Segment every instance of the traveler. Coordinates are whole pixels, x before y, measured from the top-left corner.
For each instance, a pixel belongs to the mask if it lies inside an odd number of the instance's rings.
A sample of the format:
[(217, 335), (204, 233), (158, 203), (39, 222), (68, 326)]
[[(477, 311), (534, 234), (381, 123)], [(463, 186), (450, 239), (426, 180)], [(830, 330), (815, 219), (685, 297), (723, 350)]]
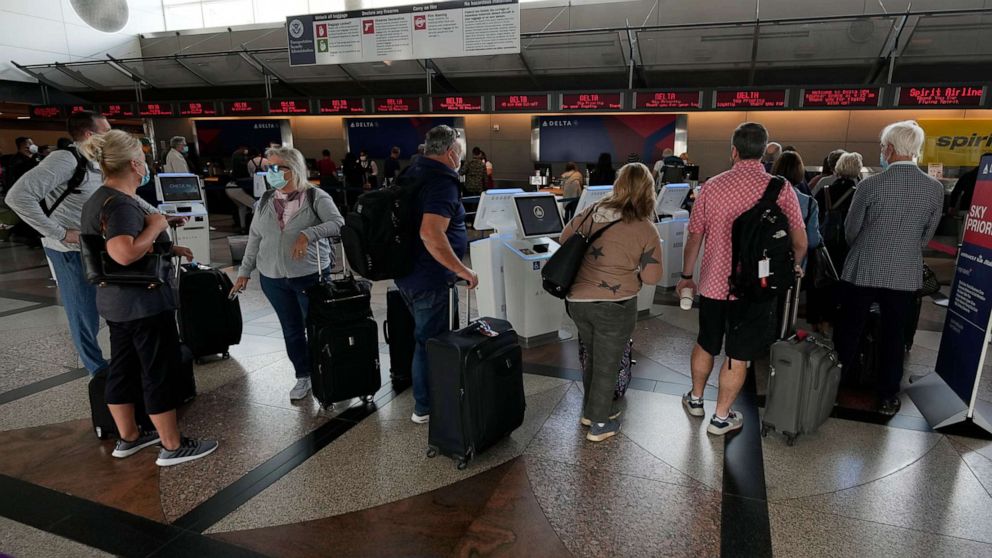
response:
[(247, 170), (250, 177), (254, 177), (257, 172), (265, 172), (268, 168), (270, 164), (269, 160), (264, 157), (264, 151), (253, 151), (251, 153), (247, 163)]
[(336, 177), (337, 170), (337, 166), (331, 156), (331, 151), (325, 148), (322, 152), (322, 157), (317, 163), (318, 171), (321, 177)]
[(583, 174), (578, 170), (578, 166), (573, 162), (568, 162), (565, 167), (565, 171), (561, 176), (561, 180), (564, 199), (570, 199), (579, 198), (585, 186)]
[(487, 177), (487, 173), (486, 162), (483, 158), (483, 151), (478, 147), (472, 148), (472, 159), (465, 164), (462, 172), (465, 177), (464, 185), (466, 192), (470, 195), (479, 195), (486, 189)]
[(53, 148), (49, 145), (45, 144), (46, 145), (41, 145), (38, 149), (38, 154), (37, 154), (39, 162), (51, 154)]
[(426, 147), (425, 144), (419, 144), (416, 152), (412, 155), (409, 164), (411, 167), (416, 160), (423, 155)]
[(15, 184), (19, 178), (39, 164), (38, 154), (38, 147), (30, 137), (17, 137), (15, 140), (16, 152), (8, 159), (6, 171), (6, 182), (8, 186)]
[[(676, 293), (685, 288), (697, 291), (692, 275), (701, 245), (705, 241), (700, 280), (699, 335), (691, 356), (692, 390), (683, 396), (683, 404), (691, 416), (705, 417), (702, 396), (716, 357), (724, 346), (726, 357), (721, 368), (717, 405), (707, 428), (709, 434), (720, 435), (743, 427), (742, 415), (731, 408), (744, 383), (749, 362), (762, 355), (775, 336), (775, 300), (764, 301), (738, 300), (730, 295), (728, 282), (732, 264), (732, 230), (735, 220), (761, 199), (772, 177), (764, 171), (761, 160), (766, 148), (768, 135), (764, 127), (756, 123), (743, 123), (735, 131), (732, 138), (731, 158), (734, 163), (732, 169), (708, 180), (701, 190), (690, 217), (681, 279), (676, 288)], [(797, 274), (803, 273), (799, 264), (806, 255), (807, 243), (802, 214), (793, 188), (783, 188), (776, 201), (788, 220)]]
[(273, 190), (262, 197), (251, 225), (246, 249), (232, 293), (244, 291), (255, 268), (259, 271), (261, 288), (277, 314), (283, 333), (288, 355), (294, 367), (297, 382), (290, 392), (290, 400), (304, 399), (311, 388), (311, 368), (306, 333), (306, 320), (308, 301), (305, 291), (329, 275), (334, 257), (327, 239), (339, 235), (344, 219), (329, 194), (309, 184), (304, 156), (294, 148), (271, 148), (265, 153), (270, 163), (266, 178)]
[(189, 173), (190, 171), (186, 156), (189, 152), (189, 147), (185, 138), (181, 136), (174, 136), (170, 141), (170, 149), (167, 154), (163, 168), (163, 172), (168, 173)]
[(359, 167), (361, 170), (363, 178), (363, 188), (367, 190), (371, 189), (373, 190), (378, 188), (378, 168), (376, 162), (369, 157), (367, 151), (363, 149), (360, 151), (359, 158)]
[(765, 150), (762, 160), (766, 172), (770, 172), (772, 167), (783, 151), (781, 145), (776, 142), (769, 142)]
[[(107, 375), (105, 398), (120, 435), (112, 455), (118, 458), (128, 457), (149, 446), (161, 443), (157, 466), (169, 466), (201, 458), (213, 452), (218, 446), (217, 441), (189, 439), (181, 434), (177, 424), (175, 399), (169, 377), (171, 372), (180, 367), (182, 358), (175, 312), (174, 274), (170, 263), (162, 272), (168, 284), (152, 289), (142, 285), (107, 285), (97, 289), (96, 304), (100, 314), (107, 322), (110, 331), (111, 361)], [(169, 225), (164, 215), (148, 212), (135, 198), (136, 189), (149, 178), (139, 140), (124, 131), (112, 130), (102, 134), (94, 134), (80, 143), (79, 149), (88, 159), (99, 164), (104, 177), (103, 186), (93, 192), (82, 208), (82, 234), (103, 236), (109, 257), (122, 266), (132, 265), (154, 249), (192, 260), (192, 252), (187, 248), (172, 245), (166, 232)], [(135, 396), (142, 393), (145, 407), (156, 430), (147, 432), (139, 429), (135, 419)]]
[(670, 148), (665, 148), (662, 153), (662, 158), (655, 163), (653, 169), (653, 177), (656, 181), (661, 174), (664, 166), (677, 166), (681, 167), (685, 166), (686, 162), (683, 158), (674, 155), (674, 150)]
[(850, 249), (844, 265), (842, 307), (835, 341), (844, 369), (853, 370), (859, 344), (872, 304), (879, 304), (883, 326), (880, 337), (878, 383), (879, 411), (886, 415), (896, 415), (901, 405), (898, 396), (903, 373), (905, 343), (904, 334), (916, 291), (922, 287), (923, 268), (922, 249), (932, 238), (940, 221), (943, 208), (944, 192), (942, 184), (924, 172), (915, 164), (925, 139), (924, 130), (914, 121), (901, 121), (889, 125), (882, 131), (880, 161), (883, 172), (862, 181), (856, 190), (845, 224), (846, 236)]
[(232, 153), (231, 174), (231, 179), (236, 180), (250, 178), (251, 176), (248, 172), (247, 165), (249, 158), (249, 150), (247, 146), (241, 145)]
[(384, 161), (384, 171), (383, 175), (384, 185), (391, 185), (399, 175), (400, 171), (400, 164), (399, 159), (401, 152), (400, 148), (397, 146), (391, 147), (390, 156)]
[[(783, 151), (771, 170), (772, 175), (781, 176), (787, 180), (797, 192), (804, 220), (808, 225), (815, 218), (816, 226), (812, 229), (818, 232), (819, 216), (815, 201), (810, 195), (805, 179), (805, 168), (802, 158), (796, 151)], [(810, 248), (814, 248), (820, 243), (809, 239)], [(812, 204), (816, 215), (810, 215), (808, 209)], [(807, 226), (808, 232), (811, 227)]]
[(416, 343), (412, 368), (412, 384), (415, 403), (412, 419), (416, 424), (428, 423), (431, 408), (430, 401), (426, 344), (429, 339), (449, 329), (449, 286), (456, 276), (467, 281), (472, 289), (478, 284), (478, 275), (461, 262), (468, 248), (464, 208), (459, 197), (459, 181), (457, 173), (463, 153), (461, 145), (457, 140), (458, 132), (449, 126), (441, 125), (430, 130), (427, 135), (424, 155), (418, 158), (404, 173), (411, 186), (421, 188), (415, 209), (419, 233), (414, 245), (415, 260), (413, 272), (394, 281), (414, 317)]
[(825, 160), (823, 169), (820, 175), (812, 179), (809, 184), (811, 194), (818, 199), (821, 209), (824, 209), (824, 203), (820, 196), (820, 191), (836, 179), (834, 173), (836, 164), (839, 159), (846, 151), (842, 149), (838, 149), (830, 152)]
[(494, 188), (494, 167), (492, 162), (484, 151), (481, 151), (481, 157), (485, 165), (486, 176), (485, 183), (485, 188), (488, 189)]
[(611, 154), (605, 152), (600, 154), (596, 166), (590, 174), (589, 185), (612, 185), (616, 179), (616, 172), (613, 167)]
[(586, 254), (566, 300), (568, 314), (575, 321), (586, 355), (583, 371), (584, 397), (581, 424), (591, 427), (585, 438), (596, 443), (615, 435), (620, 429), (621, 402), (614, 401), (618, 367), (635, 326), (637, 311), (637, 296), (643, 284), (655, 284), (662, 278), (661, 245), (656, 225), (654, 181), (647, 166), (640, 163), (630, 163), (621, 167), (612, 193), (597, 204), (577, 215), (569, 222), (561, 236), (562, 244), (576, 233), (589, 234), (609, 226)]
[(346, 187), (350, 189), (364, 189), (365, 177), (358, 158), (351, 152), (347, 152), (342, 162), (342, 166)]

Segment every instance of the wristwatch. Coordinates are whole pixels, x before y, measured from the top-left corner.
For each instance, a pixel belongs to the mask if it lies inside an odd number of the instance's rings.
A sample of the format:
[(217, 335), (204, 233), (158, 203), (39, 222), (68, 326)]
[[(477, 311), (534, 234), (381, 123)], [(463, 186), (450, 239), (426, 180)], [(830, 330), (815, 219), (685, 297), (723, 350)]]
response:
[(693, 279), (693, 275), (691, 274), (686, 274), (682, 273), (680, 277), (684, 280), (691, 280)]

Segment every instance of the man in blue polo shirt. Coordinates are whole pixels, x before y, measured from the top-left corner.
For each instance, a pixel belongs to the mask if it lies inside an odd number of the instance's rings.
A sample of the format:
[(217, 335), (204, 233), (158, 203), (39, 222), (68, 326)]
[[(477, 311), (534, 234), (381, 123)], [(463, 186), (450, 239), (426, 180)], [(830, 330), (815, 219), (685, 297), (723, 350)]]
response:
[(477, 274), (462, 263), (468, 244), (465, 222), (465, 211), (459, 196), (459, 179), (456, 171), (460, 166), (463, 150), (457, 140), (458, 134), (452, 127), (441, 125), (430, 130), (427, 134), (424, 153), (405, 172), (404, 176), (420, 186), (417, 210), (420, 234), (414, 249), (416, 254), (414, 269), (410, 274), (395, 281), (414, 318), (416, 344), (412, 369), (412, 383), (415, 405), (412, 421), (421, 425), (429, 421), (430, 405), (426, 341), (449, 329), (449, 285), (457, 277), (467, 281), (472, 289), (478, 284)]

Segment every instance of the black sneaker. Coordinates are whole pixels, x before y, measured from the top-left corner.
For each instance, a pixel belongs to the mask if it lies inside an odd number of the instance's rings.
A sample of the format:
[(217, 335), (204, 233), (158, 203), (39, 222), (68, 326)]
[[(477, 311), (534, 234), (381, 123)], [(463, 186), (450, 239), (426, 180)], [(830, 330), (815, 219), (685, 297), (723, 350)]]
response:
[(145, 448), (159, 443), (160, 439), (158, 433), (154, 431), (139, 431), (139, 435), (137, 439), (133, 441), (128, 441), (121, 439), (118, 440), (111, 455), (116, 458), (126, 458), (136, 453)]
[(174, 450), (169, 450), (163, 447), (155, 464), (162, 467), (175, 465), (205, 457), (217, 449), (218, 442), (210, 440), (197, 440), (188, 438), (183, 436), (179, 447)]
[(698, 399), (692, 396), (691, 390), (682, 396), (682, 403), (685, 409), (691, 416), (698, 417), (704, 417), (705, 415), (704, 402), (702, 398)]
[(879, 408), (879, 413), (886, 416), (894, 416), (901, 410), (901, 400), (897, 397), (892, 397), (894, 398), (887, 399), (882, 402)]

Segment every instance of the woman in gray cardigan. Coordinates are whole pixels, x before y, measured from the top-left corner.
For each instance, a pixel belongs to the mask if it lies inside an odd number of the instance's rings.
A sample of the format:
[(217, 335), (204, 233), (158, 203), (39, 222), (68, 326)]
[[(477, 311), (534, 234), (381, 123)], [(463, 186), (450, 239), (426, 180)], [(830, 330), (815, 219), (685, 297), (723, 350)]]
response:
[(250, 230), (248, 243), (234, 288), (235, 293), (244, 290), (253, 271), (258, 269), (262, 291), (274, 308), (283, 331), (287, 352), (295, 370), (297, 381), (290, 393), (291, 401), (306, 398), (311, 388), (310, 376), (311, 372), (305, 325), (308, 303), (305, 290), (319, 282), (318, 261), (325, 277), (333, 263), (333, 256), (328, 239), (339, 235), (344, 219), (330, 196), (320, 189), (312, 188), (308, 181), (305, 159), (296, 148), (270, 148), (265, 155), (270, 163), (266, 179), (272, 190), (267, 191), (258, 203)]

